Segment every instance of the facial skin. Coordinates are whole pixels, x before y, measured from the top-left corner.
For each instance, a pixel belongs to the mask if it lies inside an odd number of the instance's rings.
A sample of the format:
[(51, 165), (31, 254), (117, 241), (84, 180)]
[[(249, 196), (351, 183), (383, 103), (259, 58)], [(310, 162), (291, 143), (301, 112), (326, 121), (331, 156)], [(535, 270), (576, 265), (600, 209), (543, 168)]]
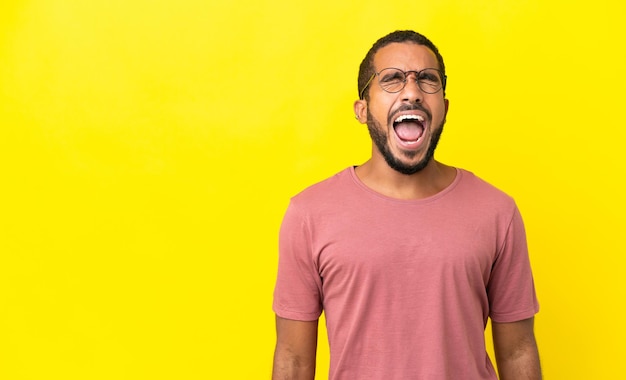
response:
[[(368, 89), (369, 93), (369, 100), (360, 100), (355, 103), (355, 110), (358, 120), (367, 124), (374, 145), (373, 160), (384, 159), (388, 166), (400, 173), (407, 175), (418, 173), (434, 161), (434, 153), (443, 129), (448, 107), (448, 100), (444, 98), (443, 90), (431, 95), (421, 91), (414, 79), (416, 74), (411, 73), (404, 89), (397, 93), (387, 93), (378, 86), (378, 78), (374, 78)], [(376, 71), (390, 67), (398, 68), (404, 71), (417, 71), (426, 68), (439, 68), (436, 57), (427, 47), (410, 42), (404, 43), (392, 43), (380, 49), (374, 57), (374, 66)], [(423, 118), (423, 132), (417, 141), (408, 142), (401, 139), (394, 128), (394, 122), (400, 115), (413, 115)]]

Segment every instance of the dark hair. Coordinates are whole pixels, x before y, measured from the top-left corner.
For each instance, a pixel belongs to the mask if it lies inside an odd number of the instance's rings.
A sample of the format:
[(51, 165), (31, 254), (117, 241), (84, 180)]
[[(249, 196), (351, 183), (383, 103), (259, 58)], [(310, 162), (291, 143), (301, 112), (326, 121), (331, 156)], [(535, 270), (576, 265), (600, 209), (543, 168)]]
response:
[[(375, 69), (373, 64), (374, 56), (378, 50), (392, 43), (400, 43), (409, 42), (425, 46), (431, 50), (435, 55), (439, 64), (439, 68), (445, 76), (445, 67), (443, 59), (437, 48), (428, 38), (421, 34), (411, 30), (397, 30), (383, 37), (376, 41), (367, 53), (360, 65), (358, 80), (358, 88), (359, 94), (366, 85), (368, 81), (375, 72)], [(369, 93), (367, 90), (364, 94), (365, 99), (369, 99)]]

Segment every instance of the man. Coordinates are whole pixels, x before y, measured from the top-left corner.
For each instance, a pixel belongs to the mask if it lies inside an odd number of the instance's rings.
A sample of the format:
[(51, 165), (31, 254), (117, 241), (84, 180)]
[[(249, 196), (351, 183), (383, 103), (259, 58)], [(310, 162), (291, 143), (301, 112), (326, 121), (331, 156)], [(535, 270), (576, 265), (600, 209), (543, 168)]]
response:
[(501, 380), (541, 379), (540, 367), (533, 329), (533, 320), (538, 308), (528, 256), (523, 223), (514, 200), (467, 171), (442, 164), (434, 159), (434, 153), (445, 122), (449, 102), (445, 97), (445, 66), (437, 48), (425, 37), (413, 31), (396, 31), (378, 40), (372, 47), (361, 64), (359, 74), (359, 98), (354, 105), (356, 119), (367, 124), (372, 140), (372, 156), (365, 164), (344, 171), (303, 191), (292, 199), (281, 226), (279, 266), (274, 298), (277, 334), (273, 379), (313, 379), (315, 372), (318, 321), (321, 311), (325, 312), (331, 354), (329, 379), (334, 380), (392, 379), (447, 380), (468, 380), (498, 379), (485, 349), (484, 330), (487, 320), (491, 318), (497, 366)]

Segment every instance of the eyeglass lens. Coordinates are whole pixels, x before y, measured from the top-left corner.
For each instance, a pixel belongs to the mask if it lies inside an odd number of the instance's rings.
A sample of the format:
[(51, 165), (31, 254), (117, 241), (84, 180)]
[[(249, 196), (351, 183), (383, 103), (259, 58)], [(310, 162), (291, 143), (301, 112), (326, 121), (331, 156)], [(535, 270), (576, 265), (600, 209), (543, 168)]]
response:
[(407, 75), (414, 73), (416, 77), (417, 84), (421, 90), (427, 93), (437, 93), (443, 86), (440, 72), (435, 69), (425, 69), (417, 72), (413, 71), (405, 72), (399, 69), (393, 68), (387, 68), (382, 70), (378, 74), (378, 81), (381, 88), (387, 92), (393, 93), (401, 91), (405, 86), (407, 82)]

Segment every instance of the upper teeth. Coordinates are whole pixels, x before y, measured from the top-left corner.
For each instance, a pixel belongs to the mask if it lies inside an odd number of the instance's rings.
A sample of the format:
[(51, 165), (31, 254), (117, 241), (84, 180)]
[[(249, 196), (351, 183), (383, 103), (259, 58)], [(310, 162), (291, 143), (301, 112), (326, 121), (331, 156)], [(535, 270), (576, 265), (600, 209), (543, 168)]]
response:
[(409, 119), (416, 120), (422, 122), (424, 121), (424, 117), (420, 115), (401, 115), (393, 122), (398, 123), (399, 123)]

